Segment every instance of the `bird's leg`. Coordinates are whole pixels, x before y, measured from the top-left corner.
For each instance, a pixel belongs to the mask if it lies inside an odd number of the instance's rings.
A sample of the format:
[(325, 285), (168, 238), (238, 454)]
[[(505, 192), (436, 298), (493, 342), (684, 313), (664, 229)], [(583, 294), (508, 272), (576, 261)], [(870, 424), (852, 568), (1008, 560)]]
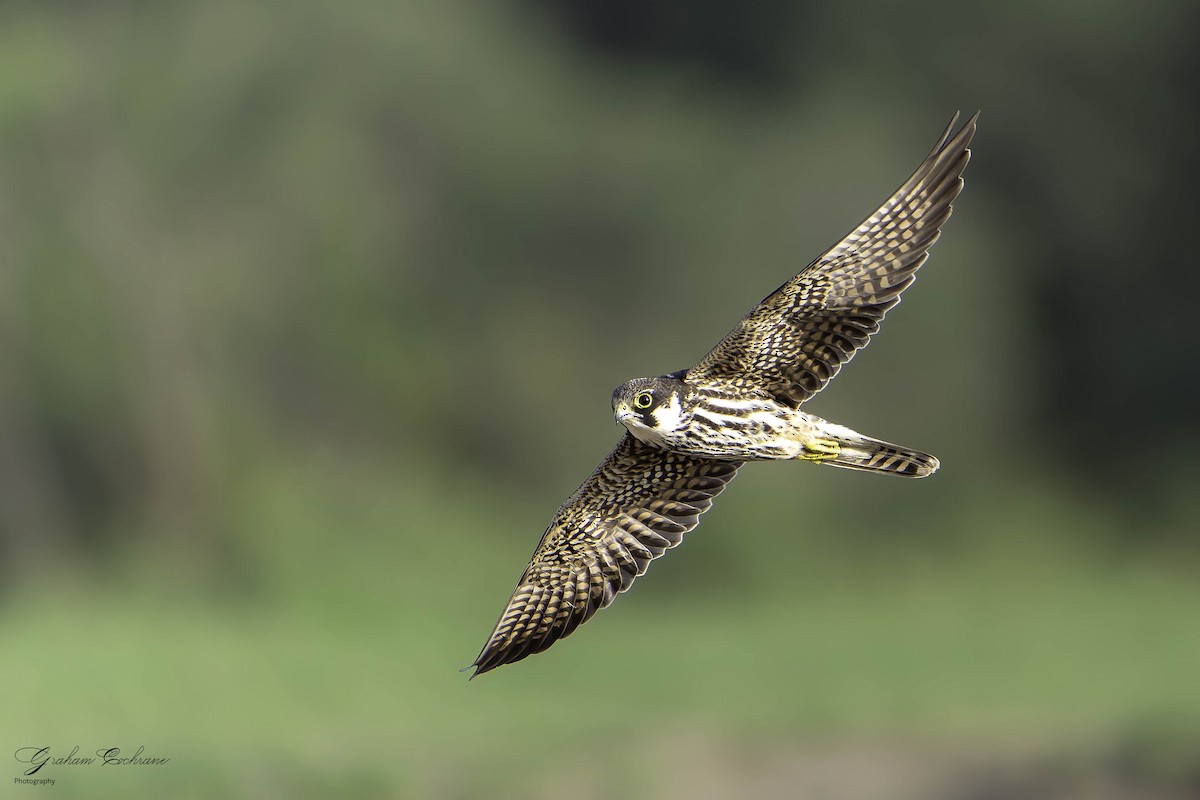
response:
[(841, 453), (841, 445), (834, 439), (814, 437), (804, 441), (804, 452), (797, 456), (798, 459), (819, 463), (823, 461), (835, 459)]

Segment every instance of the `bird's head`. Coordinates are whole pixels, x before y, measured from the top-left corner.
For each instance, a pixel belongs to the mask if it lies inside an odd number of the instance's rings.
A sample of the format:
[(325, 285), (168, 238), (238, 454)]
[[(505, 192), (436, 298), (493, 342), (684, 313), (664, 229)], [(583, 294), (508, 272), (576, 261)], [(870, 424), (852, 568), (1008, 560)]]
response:
[(632, 434), (639, 439), (663, 446), (663, 435), (669, 435), (687, 424), (686, 403), (687, 388), (680, 372), (669, 375), (647, 378), (637, 378), (619, 386), (612, 394), (612, 406), (617, 422), (629, 429)]

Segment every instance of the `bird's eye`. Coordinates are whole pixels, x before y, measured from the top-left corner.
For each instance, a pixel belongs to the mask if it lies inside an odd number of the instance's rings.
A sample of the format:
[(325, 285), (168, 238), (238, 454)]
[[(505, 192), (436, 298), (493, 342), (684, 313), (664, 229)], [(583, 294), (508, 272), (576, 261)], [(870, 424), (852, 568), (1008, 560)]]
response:
[(651, 392), (642, 392), (634, 397), (633, 405), (636, 409), (643, 410), (650, 408), (653, 403), (653, 396)]

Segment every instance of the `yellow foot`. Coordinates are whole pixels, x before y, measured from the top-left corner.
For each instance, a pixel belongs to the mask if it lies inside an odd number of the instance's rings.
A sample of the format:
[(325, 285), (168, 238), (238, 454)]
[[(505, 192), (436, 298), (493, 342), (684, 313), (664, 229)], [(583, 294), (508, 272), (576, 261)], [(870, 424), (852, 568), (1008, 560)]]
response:
[(796, 458), (818, 463), (836, 458), (840, 454), (841, 448), (837, 440), (821, 438), (813, 438), (804, 443), (805, 452)]

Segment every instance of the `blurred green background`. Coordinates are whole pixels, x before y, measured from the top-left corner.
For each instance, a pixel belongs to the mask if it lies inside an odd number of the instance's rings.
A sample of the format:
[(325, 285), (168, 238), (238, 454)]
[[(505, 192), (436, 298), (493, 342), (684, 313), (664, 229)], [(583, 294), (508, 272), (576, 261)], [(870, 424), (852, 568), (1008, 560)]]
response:
[[(113, 746), (172, 759), (165, 767), (45, 767), (55, 786), (4, 788), (11, 797), (452, 797), (1179, 798), (1200, 796), (1200, 539), (1196, 226), (1200, 81), (1195, 3), (907, 4), (545, 2), (11, 2), (0, 7), (0, 736), (5, 747), (50, 746), (55, 757)], [(616, 441), (608, 393), (623, 380), (690, 366), (751, 306), (875, 208), (919, 162), (954, 109), (983, 111), (965, 192), (919, 281), (870, 348), (809, 408), (861, 431), (937, 453), (943, 471), (918, 484), (802, 465), (750, 465), (685, 544), (579, 634), (543, 654), (468, 683), (465, 674), (552, 512)]]

